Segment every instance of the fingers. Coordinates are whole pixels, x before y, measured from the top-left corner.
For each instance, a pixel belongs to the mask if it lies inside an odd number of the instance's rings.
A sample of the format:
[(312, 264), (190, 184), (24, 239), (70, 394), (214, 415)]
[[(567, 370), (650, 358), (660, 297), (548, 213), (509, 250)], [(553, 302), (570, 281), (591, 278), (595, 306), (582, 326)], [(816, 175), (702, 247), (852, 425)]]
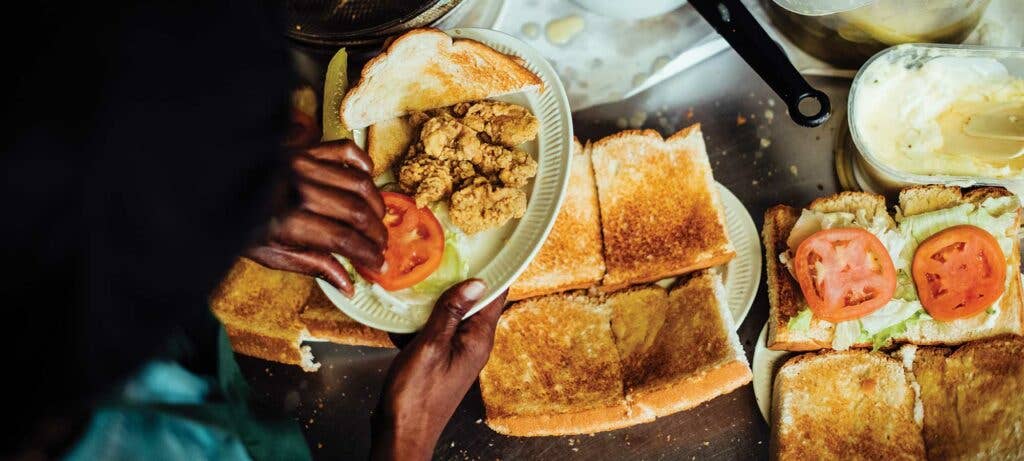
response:
[(323, 161), (344, 164), (363, 171), (367, 174), (372, 175), (373, 167), (373, 163), (370, 157), (351, 140), (339, 140), (333, 141), (325, 142), (313, 147), (306, 149), (305, 152), (314, 158)]
[(465, 315), (485, 293), (487, 286), (481, 279), (469, 279), (450, 288), (441, 295), (429, 317), (426, 324), (420, 334), (432, 339), (447, 340), (451, 338)]
[(271, 226), (270, 239), (286, 247), (293, 247), (307, 249), (323, 253), (338, 253), (351, 260), (353, 264), (364, 267), (378, 268), (384, 263), (383, 252), (384, 248), (371, 240), (352, 227), (306, 210), (299, 210), (291, 213)]
[(268, 246), (260, 246), (247, 249), (244, 255), (269, 268), (288, 271), (317, 276), (329, 282), (348, 297), (353, 296), (354, 292), (353, 284), (349, 275), (345, 268), (331, 254), (300, 251)]
[(342, 222), (361, 232), (381, 248), (385, 248), (387, 244), (387, 230), (380, 216), (374, 214), (360, 197), (349, 192), (316, 185), (306, 182), (300, 182), (297, 187), (303, 199), (303, 208), (319, 215), (328, 217)]
[(369, 174), (357, 169), (341, 167), (335, 164), (319, 161), (307, 155), (296, 155), (292, 161), (292, 169), (302, 178), (325, 186), (329, 186), (356, 194), (366, 202), (378, 218), (383, 219), (385, 212), (385, 207), (380, 193)]

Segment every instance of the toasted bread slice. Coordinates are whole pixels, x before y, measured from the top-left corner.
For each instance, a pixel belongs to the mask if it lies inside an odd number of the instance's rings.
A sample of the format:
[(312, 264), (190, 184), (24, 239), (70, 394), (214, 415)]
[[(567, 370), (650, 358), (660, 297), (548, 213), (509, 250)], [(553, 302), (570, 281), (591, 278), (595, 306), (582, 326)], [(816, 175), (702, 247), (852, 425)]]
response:
[(390, 170), (397, 160), (403, 157), (408, 150), (416, 135), (416, 131), (405, 116), (380, 122), (369, 126), (367, 130), (367, 152), (373, 162), (373, 177), (375, 178)]
[(556, 294), (517, 303), (503, 314), (496, 329), (493, 352), (480, 375), (480, 388), (486, 408), (487, 424), (501, 434), (524, 436), (577, 434), (615, 429), (644, 421), (642, 415), (633, 413), (627, 408), (623, 390), (622, 371), (610, 329), (610, 311), (597, 300), (580, 294)]
[(592, 144), (592, 154), (599, 199), (607, 272), (602, 283), (605, 289), (610, 291), (630, 285), (653, 281), (724, 263), (736, 255), (725, 229), (724, 215), (709, 163), (699, 125), (693, 125), (665, 139), (653, 130), (625, 131), (602, 139)]
[[(720, 276), (703, 270), (666, 294), (656, 287), (613, 294), (608, 301), (613, 311), (612, 325), (623, 361), (627, 400), (640, 411), (659, 417), (691, 408), (750, 382), (752, 374), (734, 328)], [(647, 311), (647, 320), (643, 319), (643, 311)]]
[[(776, 206), (766, 211), (762, 235), (765, 248), (770, 308), (767, 347), (774, 350), (808, 351), (832, 347), (835, 325), (820, 319), (812, 319), (810, 327), (805, 331), (793, 331), (789, 329), (789, 320), (806, 307), (806, 302), (798, 285), (786, 267), (779, 260), (779, 255), (789, 248), (787, 240), (799, 216), (800, 210), (785, 206)], [(1009, 333), (1024, 334), (1024, 302), (1021, 295), (1021, 282), (1019, 277), (1013, 277), (999, 304), (1000, 308), (994, 320), (981, 315), (952, 322), (919, 322), (909, 327), (906, 332), (892, 338), (895, 343), (910, 343), (922, 345), (956, 345), (969, 341)], [(967, 203), (980, 204), (987, 198), (1010, 195), (1004, 188), (986, 187), (969, 191), (947, 186), (920, 186), (901, 191), (899, 202), (900, 219)], [(884, 198), (878, 195), (858, 192), (845, 192), (833, 196), (815, 200), (807, 209), (824, 212), (867, 210), (869, 216), (886, 212)], [(1019, 242), (1014, 238), (1014, 249), (1006, 256), (1009, 267), (1020, 267)], [(1016, 235), (1021, 217), (1018, 209), (1017, 222), (1007, 230), (1007, 236)], [(858, 343), (853, 347), (869, 347), (870, 343)]]
[(1024, 395), (1024, 339), (1012, 335), (969, 343), (956, 349), (936, 347), (903, 346), (897, 354), (903, 361), (904, 366), (916, 381), (923, 412), (923, 435), (929, 459), (964, 460), (968, 459), (1005, 460), (1024, 459)]
[(899, 361), (881, 353), (857, 350), (800, 355), (789, 360), (781, 367), (775, 378), (772, 401), (771, 420), (771, 458), (779, 460), (815, 459), (870, 460), (925, 460), (925, 449), (920, 429), (914, 418), (915, 395)]
[(303, 341), (329, 341), (342, 344), (390, 347), (391, 343), (386, 333), (361, 325), (346, 316), (326, 299), (312, 278), (298, 274), (268, 269), (248, 259), (240, 258), (211, 296), (211, 310), (224, 326), (235, 352), (263, 359), (299, 366), (308, 371), (316, 371), (320, 365), (315, 362), (309, 347), (301, 345)]
[(357, 129), (400, 117), (412, 111), (421, 111), (523, 91), (541, 88), (543, 82), (516, 57), (504, 54), (474, 40), (454, 39), (437, 29), (414, 29), (395, 39), (383, 53), (368, 62), (363, 68), (360, 79), (350, 90), (341, 103), (341, 120), (350, 129)]
[(595, 286), (601, 280), (605, 270), (602, 248), (600, 221), (597, 196), (589, 150), (584, 148), (578, 140), (574, 140), (574, 151), (567, 194), (551, 231), (537, 255), (516, 281), (510, 286), (508, 300), (516, 300), (575, 289)]
[(344, 345), (390, 348), (395, 347), (386, 332), (366, 326), (346, 315), (336, 306), (331, 302), (319, 287), (315, 287), (311, 291), (299, 316), (299, 320), (307, 329), (312, 341), (322, 341)]

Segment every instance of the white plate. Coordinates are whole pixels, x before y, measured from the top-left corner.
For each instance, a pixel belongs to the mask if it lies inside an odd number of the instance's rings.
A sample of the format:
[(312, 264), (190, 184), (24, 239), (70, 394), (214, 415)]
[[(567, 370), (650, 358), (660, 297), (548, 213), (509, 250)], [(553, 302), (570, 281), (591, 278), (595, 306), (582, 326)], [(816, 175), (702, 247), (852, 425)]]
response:
[(752, 370), (753, 378), (753, 388), (758, 406), (765, 421), (770, 423), (770, 417), (771, 401), (775, 371), (791, 356), (799, 354), (796, 352), (771, 350), (766, 347), (767, 333), (767, 321), (760, 333), (754, 350)]
[(757, 229), (748, 211), (735, 195), (724, 186), (718, 184), (721, 199), (725, 214), (726, 229), (737, 255), (723, 267), (723, 277), (730, 311), (734, 319), (734, 325), (737, 330), (746, 317), (756, 296), (761, 278), (762, 258), (761, 245)]
[[(529, 200), (525, 216), (493, 232), (501, 232), (504, 243), (497, 246), (493, 257), (487, 257), (477, 272), (471, 269), (470, 276), (484, 280), (489, 288), (480, 303), (468, 312), (467, 317), (474, 314), (508, 288), (530, 262), (549, 233), (564, 197), (567, 186), (573, 134), (570, 110), (564, 88), (556, 72), (540, 53), (521, 41), (504, 33), (485, 29), (463, 28), (446, 31), (450, 36), (476, 40), (504, 53), (522, 58), (526, 67), (539, 76), (544, 84), (543, 91), (506, 95), (496, 99), (525, 106), (540, 120), (538, 139), (521, 147), (538, 161), (538, 172), (528, 189)], [(395, 333), (407, 333), (417, 331), (427, 319), (423, 312), (401, 313), (384, 304), (365, 290), (358, 290), (352, 299), (347, 298), (331, 285), (318, 279), (318, 284), (328, 298), (347, 315), (359, 322), (374, 328)]]

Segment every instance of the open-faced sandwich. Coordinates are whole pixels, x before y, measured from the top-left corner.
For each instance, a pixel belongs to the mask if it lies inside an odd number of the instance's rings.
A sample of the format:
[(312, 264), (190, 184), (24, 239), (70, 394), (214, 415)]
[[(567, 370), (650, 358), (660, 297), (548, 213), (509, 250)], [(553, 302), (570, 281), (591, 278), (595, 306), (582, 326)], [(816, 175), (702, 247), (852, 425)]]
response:
[(766, 212), (763, 233), (767, 264), (770, 307), (767, 348), (798, 351), (829, 348), (840, 350), (856, 347), (886, 347), (893, 342), (929, 345), (940, 344), (953, 345), (1007, 333), (1022, 334), (1022, 307), (1018, 230), (1021, 223), (1021, 205), (1018, 197), (999, 187), (986, 187), (970, 190), (944, 186), (920, 186), (901, 191), (896, 216), (889, 216), (883, 197), (869, 193), (847, 192), (816, 200), (803, 210), (777, 205)]

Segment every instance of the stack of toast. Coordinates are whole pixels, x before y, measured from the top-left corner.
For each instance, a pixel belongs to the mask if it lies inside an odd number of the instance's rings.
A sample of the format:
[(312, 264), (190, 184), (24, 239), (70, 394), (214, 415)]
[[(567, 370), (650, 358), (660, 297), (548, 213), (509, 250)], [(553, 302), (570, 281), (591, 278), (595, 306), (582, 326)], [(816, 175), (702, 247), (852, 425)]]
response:
[[(576, 434), (621, 428), (687, 409), (750, 382), (751, 372), (736, 335), (719, 274), (707, 268), (729, 261), (735, 254), (725, 230), (723, 213), (697, 124), (665, 139), (651, 130), (622, 132), (575, 149), (569, 194), (550, 235), (534, 261), (511, 288), (510, 299), (530, 298), (512, 305), (500, 319), (493, 353), (480, 378), (488, 425), (500, 433), (521, 436)], [(649, 283), (685, 274), (670, 290)], [(577, 287), (591, 290), (563, 292)]]

